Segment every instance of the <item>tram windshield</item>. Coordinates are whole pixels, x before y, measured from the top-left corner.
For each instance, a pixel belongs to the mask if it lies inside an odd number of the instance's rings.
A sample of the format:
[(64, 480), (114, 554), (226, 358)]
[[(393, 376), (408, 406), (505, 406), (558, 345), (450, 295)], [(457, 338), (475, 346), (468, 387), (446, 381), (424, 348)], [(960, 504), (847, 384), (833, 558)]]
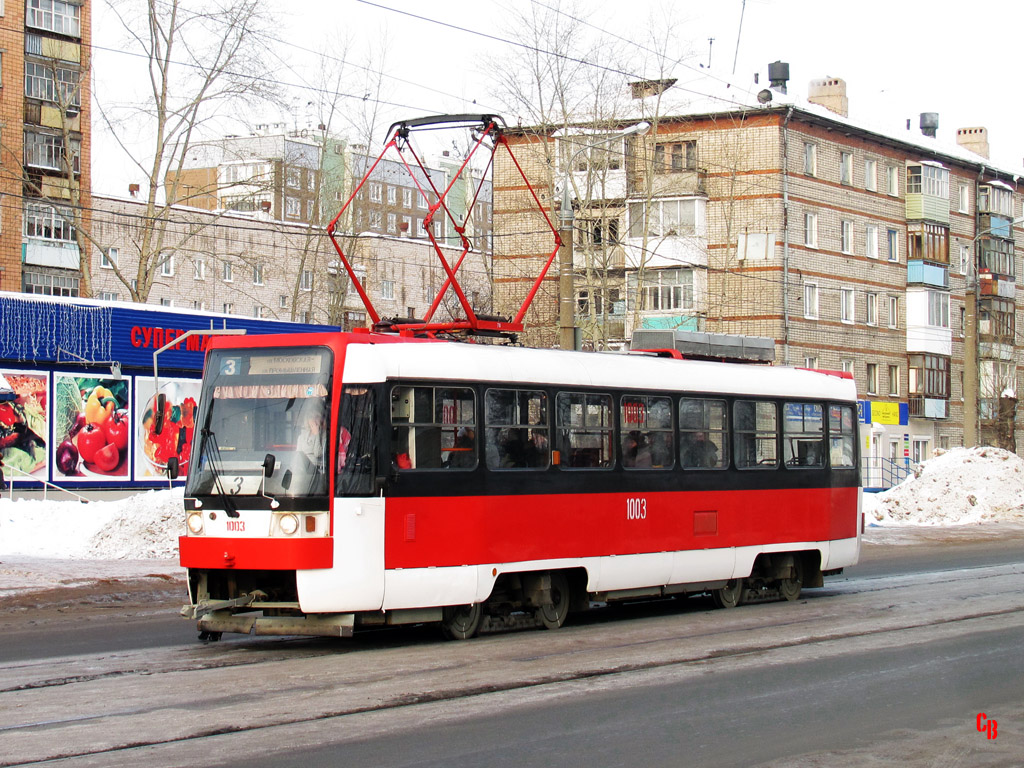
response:
[(328, 490), (330, 416), (329, 399), (333, 356), (330, 350), (319, 346), (282, 349), (240, 349), (211, 351), (207, 363), (185, 495), (275, 496), (296, 497), (326, 495)]

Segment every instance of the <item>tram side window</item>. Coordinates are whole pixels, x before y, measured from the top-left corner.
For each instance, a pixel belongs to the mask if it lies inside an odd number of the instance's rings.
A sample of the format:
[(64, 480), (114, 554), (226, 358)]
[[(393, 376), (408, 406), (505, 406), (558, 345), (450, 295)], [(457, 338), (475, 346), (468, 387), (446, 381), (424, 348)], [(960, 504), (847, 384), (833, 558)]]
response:
[(668, 397), (623, 396), (620, 402), (619, 425), (621, 440), (621, 462), (623, 467), (633, 469), (669, 468), (673, 466), (674, 445), (672, 427), (671, 401)]
[(783, 435), (784, 441), (784, 462), (789, 467), (798, 467), (819, 468), (824, 466), (824, 418), (823, 407), (816, 403), (785, 403), (784, 408)]
[(428, 386), (394, 386), (391, 397), (392, 441), (391, 450), (393, 463), (400, 469), (473, 469), (477, 463), (477, 451), (474, 391), (468, 388)]
[(486, 464), (489, 469), (519, 469), (548, 468), (550, 461), (549, 430), (547, 395), (542, 391), (502, 389), (489, 389), (485, 394), (485, 448)]
[(737, 468), (774, 469), (778, 463), (777, 445), (778, 431), (777, 409), (775, 403), (764, 401), (735, 401), (733, 408), (734, 446), (734, 459)]
[(613, 410), (611, 395), (562, 392), (556, 396), (556, 410), (557, 448), (562, 468), (610, 468), (614, 460), (612, 420)]
[(335, 494), (339, 496), (354, 495), (367, 495), (373, 492), (375, 445), (375, 433), (376, 415), (374, 405), (374, 391), (365, 386), (347, 386), (343, 389), (339, 417), (339, 427), (336, 458)]
[(855, 466), (855, 421), (853, 407), (849, 406), (829, 405), (829, 416), (830, 462), (833, 468), (851, 468)]
[(728, 466), (729, 447), (728, 416), (727, 403), (723, 400), (692, 398), (681, 398), (679, 405), (680, 454), (681, 465), (685, 468), (711, 468), (720, 469)]

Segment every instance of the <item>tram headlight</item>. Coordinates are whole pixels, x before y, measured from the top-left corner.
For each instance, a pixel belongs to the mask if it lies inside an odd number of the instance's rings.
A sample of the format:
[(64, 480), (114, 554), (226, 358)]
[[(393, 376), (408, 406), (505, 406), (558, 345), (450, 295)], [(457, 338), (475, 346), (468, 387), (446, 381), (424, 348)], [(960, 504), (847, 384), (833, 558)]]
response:
[(192, 512), (187, 515), (187, 527), (191, 533), (197, 535), (202, 533), (203, 529), (203, 525), (202, 514), (197, 512)]
[(298, 519), (295, 515), (289, 514), (285, 514), (280, 517), (279, 524), (281, 531), (286, 535), (293, 535), (298, 531), (299, 525)]

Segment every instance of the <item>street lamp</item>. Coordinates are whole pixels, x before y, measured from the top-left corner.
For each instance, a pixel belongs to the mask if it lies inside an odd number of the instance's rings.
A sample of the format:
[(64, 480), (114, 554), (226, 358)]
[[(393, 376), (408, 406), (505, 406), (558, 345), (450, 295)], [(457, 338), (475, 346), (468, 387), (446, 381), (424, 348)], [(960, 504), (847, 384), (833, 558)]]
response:
[(645, 136), (651, 128), (650, 122), (642, 121), (580, 148), (570, 158), (563, 169), (561, 205), (559, 215), (559, 235), (561, 242), (561, 248), (559, 262), (559, 289), (560, 299), (559, 308), (560, 348), (570, 350), (575, 349), (575, 307), (573, 261), (574, 239), (574, 215), (569, 188), (569, 179), (576, 159), (584, 152), (607, 143), (632, 135)]
[[(965, 338), (963, 392), (964, 398), (964, 446), (977, 446), (980, 442), (980, 339), (978, 309), (980, 301), (980, 255), (978, 251), (978, 243), (981, 238), (993, 233), (998, 227), (989, 226), (978, 233), (972, 238), (972, 251), (970, 281), (965, 296)], [(1007, 226), (1011, 240), (1015, 241), (1013, 228), (1024, 221), (1024, 216), (1011, 221)]]

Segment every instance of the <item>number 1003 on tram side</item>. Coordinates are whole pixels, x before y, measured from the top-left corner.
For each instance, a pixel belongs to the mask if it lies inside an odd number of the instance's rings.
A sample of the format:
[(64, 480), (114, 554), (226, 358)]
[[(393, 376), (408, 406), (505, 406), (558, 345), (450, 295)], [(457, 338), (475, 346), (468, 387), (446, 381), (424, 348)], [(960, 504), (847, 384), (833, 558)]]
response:
[(597, 602), (708, 593), (721, 608), (766, 599), (791, 599), (858, 560), (860, 540), (860, 495), (855, 386), (849, 375), (778, 367), (666, 359), (650, 355), (583, 353), (408, 338), (367, 332), (212, 338), (209, 348), (185, 494), (186, 534), (180, 539), (180, 563), (188, 569), (190, 602), (183, 610), (208, 638), (233, 633), (347, 636), (360, 627), (436, 621), (449, 638), (469, 638), (484, 628), (535, 623), (557, 629), (570, 613)]

